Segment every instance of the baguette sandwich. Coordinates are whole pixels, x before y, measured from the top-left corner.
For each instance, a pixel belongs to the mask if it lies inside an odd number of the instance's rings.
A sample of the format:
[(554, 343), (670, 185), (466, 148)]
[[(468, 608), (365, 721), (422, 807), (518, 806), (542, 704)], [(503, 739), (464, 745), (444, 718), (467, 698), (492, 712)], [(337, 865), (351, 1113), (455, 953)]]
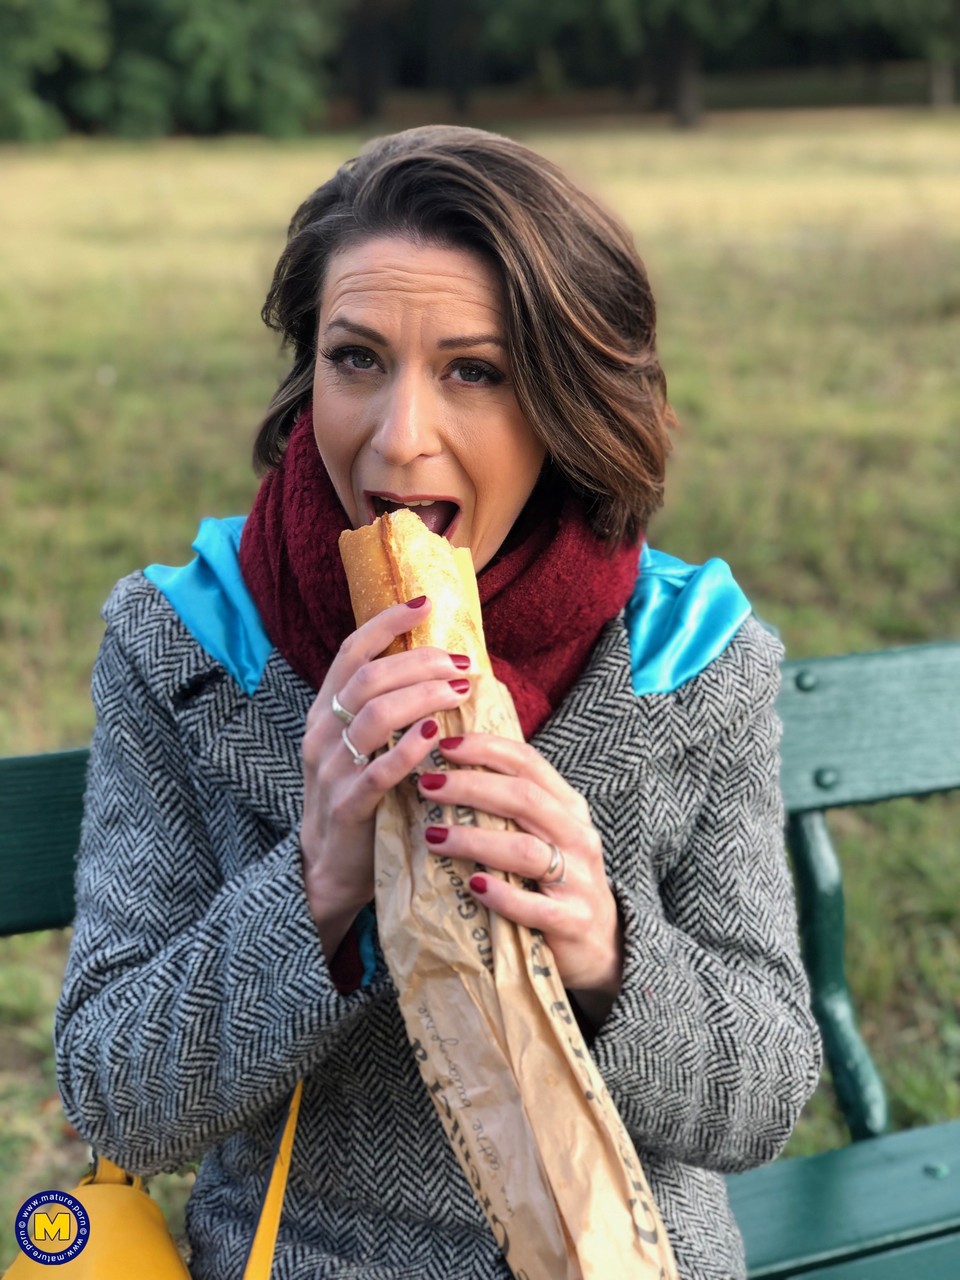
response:
[(428, 595), (433, 606), (424, 621), (392, 643), (387, 654), (430, 644), (469, 656), (474, 670), (490, 672), (483, 633), (477, 584), (469, 548), (456, 548), (439, 535), (432, 533), (418, 516), (406, 508), (379, 517), (374, 523), (341, 533), (339, 546), (347, 577), (354, 614), (358, 626), (392, 604)]

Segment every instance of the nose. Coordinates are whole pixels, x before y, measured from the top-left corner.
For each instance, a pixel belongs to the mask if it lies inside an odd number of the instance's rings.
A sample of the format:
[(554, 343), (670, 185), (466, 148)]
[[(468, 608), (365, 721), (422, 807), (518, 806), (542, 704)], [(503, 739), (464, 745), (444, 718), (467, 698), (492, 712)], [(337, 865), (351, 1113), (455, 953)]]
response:
[(378, 420), (370, 443), (372, 448), (391, 466), (403, 466), (419, 458), (433, 456), (441, 451), (439, 405), (429, 379), (412, 370), (392, 379), (385, 388), (378, 405)]

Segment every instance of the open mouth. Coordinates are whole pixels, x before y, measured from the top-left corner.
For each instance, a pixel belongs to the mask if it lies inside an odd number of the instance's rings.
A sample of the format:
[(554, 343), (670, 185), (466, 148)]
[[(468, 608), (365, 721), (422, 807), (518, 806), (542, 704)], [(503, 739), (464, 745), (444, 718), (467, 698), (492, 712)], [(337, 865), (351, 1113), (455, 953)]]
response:
[(459, 505), (451, 500), (424, 498), (414, 498), (403, 500), (379, 494), (367, 494), (368, 500), (374, 517), (402, 509), (409, 509), (422, 520), (430, 531), (444, 537), (449, 534), (460, 512)]

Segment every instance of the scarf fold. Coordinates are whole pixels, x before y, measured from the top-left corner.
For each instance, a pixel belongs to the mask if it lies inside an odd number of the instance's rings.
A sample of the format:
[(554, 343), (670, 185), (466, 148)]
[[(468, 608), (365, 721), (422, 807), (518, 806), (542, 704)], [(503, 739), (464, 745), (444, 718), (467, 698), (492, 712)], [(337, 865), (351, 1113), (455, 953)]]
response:
[[(589, 528), (579, 499), (567, 495), (556, 510), (543, 510), (527, 535), (480, 572), (478, 581), (486, 641), (494, 672), (511, 692), (525, 737), (530, 738), (558, 707), (583, 670), (604, 625), (624, 608), (636, 580), (639, 547), (623, 546), (611, 553)], [(264, 477), (243, 530), (240, 549), (240, 567), (270, 639), (297, 674), (318, 690), (340, 645), (355, 628), (346, 579), (337, 545), (340, 532), (350, 524), (321, 460), (313, 435), (312, 416), (307, 410), (294, 425), (282, 463)]]

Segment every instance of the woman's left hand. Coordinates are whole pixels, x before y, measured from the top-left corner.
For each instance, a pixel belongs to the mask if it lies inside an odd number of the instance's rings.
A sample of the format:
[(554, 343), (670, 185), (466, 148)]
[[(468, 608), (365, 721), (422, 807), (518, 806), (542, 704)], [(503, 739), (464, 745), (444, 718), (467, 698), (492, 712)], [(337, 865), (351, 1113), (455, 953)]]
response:
[(427, 845), (434, 854), (470, 861), (538, 883), (532, 890), (480, 872), (470, 878), (470, 887), (479, 902), (508, 919), (541, 932), (552, 950), (562, 982), (592, 1023), (599, 1027), (621, 987), (622, 939), (617, 906), (606, 877), (601, 838), (592, 823), (587, 803), (532, 746), (493, 735), (471, 733), (461, 738), (440, 740), (440, 751), (455, 766), (475, 766), (419, 775), (421, 797), (445, 805), (461, 805), (513, 820), (519, 830), (497, 831), (470, 826), (428, 827)]

